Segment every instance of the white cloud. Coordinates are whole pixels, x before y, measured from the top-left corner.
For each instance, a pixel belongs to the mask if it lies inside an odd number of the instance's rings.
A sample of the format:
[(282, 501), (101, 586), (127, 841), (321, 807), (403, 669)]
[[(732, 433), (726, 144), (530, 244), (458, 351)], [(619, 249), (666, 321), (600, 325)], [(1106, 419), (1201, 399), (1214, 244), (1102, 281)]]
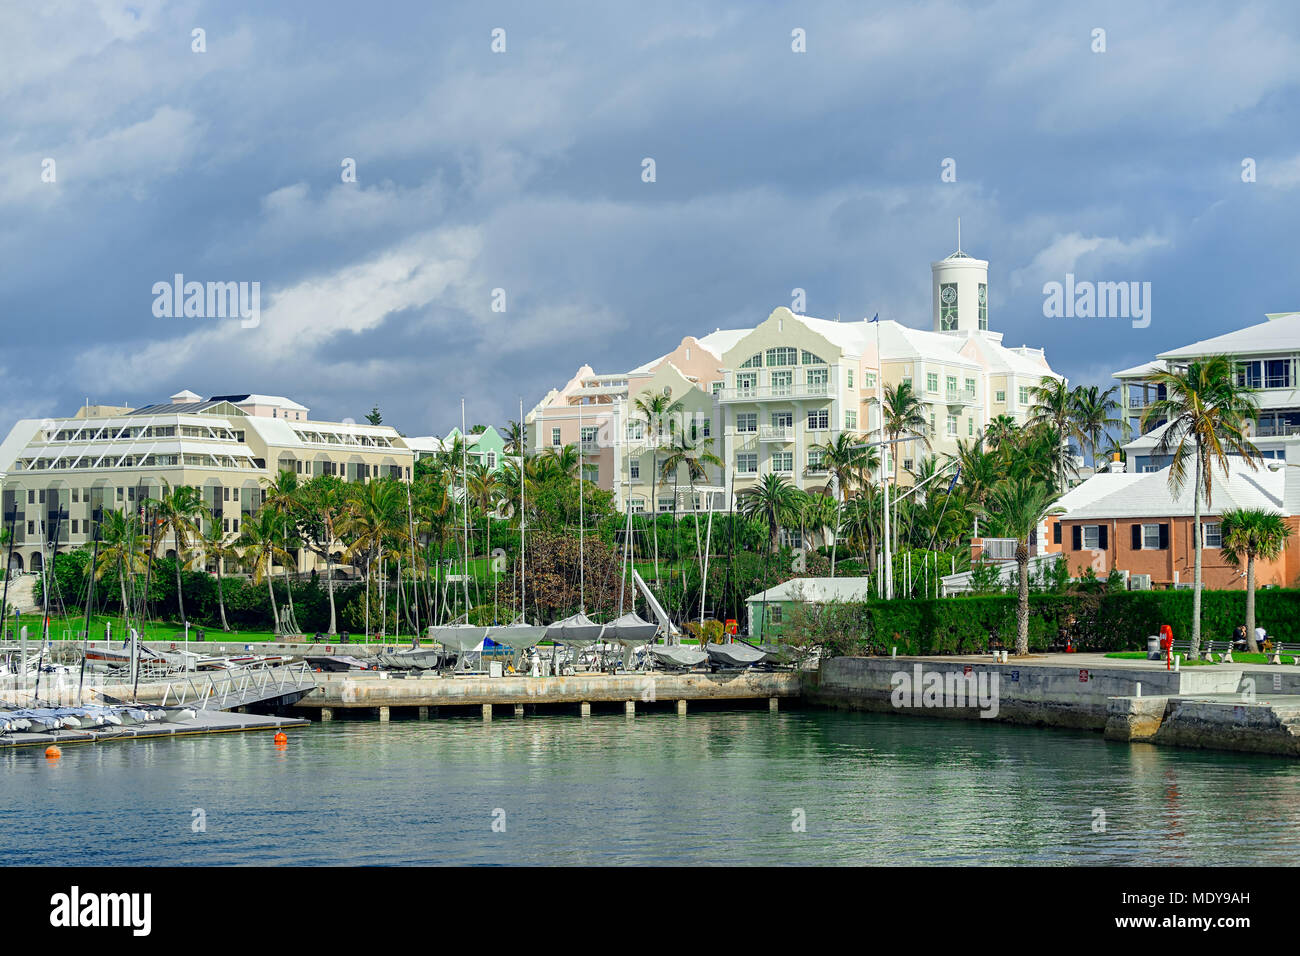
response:
[(1116, 264), (1126, 269), (1137, 266), (1150, 251), (1169, 246), (1169, 239), (1155, 235), (1148, 235), (1128, 240), (1113, 237), (1087, 236), (1075, 232), (1056, 236), (1047, 246), (1039, 251), (1027, 266), (1013, 271), (1011, 275), (1011, 287), (1017, 288), (1026, 283), (1032, 286), (1048, 280), (1061, 281), (1066, 273), (1077, 273), (1081, 268), (1093, 270)]

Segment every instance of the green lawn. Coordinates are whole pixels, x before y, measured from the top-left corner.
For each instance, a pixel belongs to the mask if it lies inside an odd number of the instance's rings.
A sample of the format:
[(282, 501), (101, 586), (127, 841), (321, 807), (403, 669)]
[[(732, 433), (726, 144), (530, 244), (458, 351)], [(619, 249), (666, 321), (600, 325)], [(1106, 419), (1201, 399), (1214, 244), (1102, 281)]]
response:
[[(1272, 655), (1262, 653), (1234, 652), (1233, 663), (1268, 664)], [(1110, 658), (1129, 659), (1146, 659), (1146, 652), (1114, 652), (1105, 655)], [(1206, 665), (1219, 662), (1209, 662), (1202, 660), (1190, 660), (1184, 659), (1181, 666), (1191, 666)], [(1294, 658), (1290, 655), (1284, 654), (1281, 658), (1283, 664), (1294, 664)]]

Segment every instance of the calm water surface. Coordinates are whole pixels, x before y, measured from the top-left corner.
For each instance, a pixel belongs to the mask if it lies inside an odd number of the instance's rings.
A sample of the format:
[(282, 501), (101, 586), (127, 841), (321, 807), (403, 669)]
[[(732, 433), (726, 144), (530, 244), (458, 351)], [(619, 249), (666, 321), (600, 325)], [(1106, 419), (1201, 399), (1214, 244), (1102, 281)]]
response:
[[(1300, 761), (1111, 743), (1094, 734), (1016, 728), (997, 724), (820, 711), (730, 712), (541, 717), (378, 722), (338, 721), (295, 732), (280, 750), (267, 733), (65, 747), (63, 759), (50, 763), (37, 747), (0, 755), (0, 843), (10, 864), (710, 864), (1291, 864), (1300, 849)], [(192, 832), (193, 809), (206, 812), (206, 833)], [(1094, 832), (1094, 808), (1105, 811), (1105, 832)], [(504, 810), (506, 833), (492, 832), (497, 810)], [(792, 831), (795, 810), (803, 810), (806, 832)]]

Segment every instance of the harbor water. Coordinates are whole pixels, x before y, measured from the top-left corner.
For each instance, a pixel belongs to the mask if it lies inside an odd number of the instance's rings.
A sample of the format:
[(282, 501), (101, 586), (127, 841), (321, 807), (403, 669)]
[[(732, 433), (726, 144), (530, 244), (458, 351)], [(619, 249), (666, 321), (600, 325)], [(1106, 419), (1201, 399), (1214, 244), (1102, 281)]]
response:
[(603, 714), (392, 721), (335, 721), (292, 732), (285, 747), (259, 733), (64, 747), (62, 759), (48, 760), (37, 747), (1, 754), (0, 826), (8, 864), (193, 864), (197, 865), (540, 864), (1291, 864), (1300, 850), (1300, 762), (1282, 758), (1114, 743), (1096, 734), (963, 721), (816, 710), (733, 710), (692, 713)]

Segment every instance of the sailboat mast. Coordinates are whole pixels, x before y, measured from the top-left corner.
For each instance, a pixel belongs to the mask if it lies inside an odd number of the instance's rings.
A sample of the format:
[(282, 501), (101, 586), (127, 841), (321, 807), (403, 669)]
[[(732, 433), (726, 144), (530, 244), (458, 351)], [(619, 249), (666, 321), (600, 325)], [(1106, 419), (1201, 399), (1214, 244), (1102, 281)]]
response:
[(580, 611), (585, 615), (585, 555), (584, 540), (583, 479), (584, 464), (583, 449), (583, 409), (580, 397), (579, 412), (578, 475), (577, 485), (579, 502), (580, 582)]
[(469, 568), (469, 524), (467, 478), (467, 450), (465, 401), (463, 397), (461, 401), (462, 411), (462, 427), (461, 431), (462, 453), (462, 487), (464, 571), (462, 579), (465, 607), (466, 623), (469, 624), (469, 590), (468, 586)]
[[(416, 556), (412, 500), (411, 491), (411, 482), (414, 478), (413, 474), (411, 480), (407, 480), (408, 528), (408, 536), (410, 545), (411, 567), (413, 582), (413, 587), (416, 599), (411, 603), (414, 615), (414, 626), (417, 639), (419, 634), (419, 603), (418, 599), (419, 583)], [(399, 588), (405, 589), (399, 574)], [(399, 595), (403, 592), (399, 591)]]
[(526, 624), (525, 555), (525, 492), (526, 436), (523, 411), (522, 398), (519, 399), (519, 446), (517, 450), (519, 454), (520, 506), (520, 622)]

